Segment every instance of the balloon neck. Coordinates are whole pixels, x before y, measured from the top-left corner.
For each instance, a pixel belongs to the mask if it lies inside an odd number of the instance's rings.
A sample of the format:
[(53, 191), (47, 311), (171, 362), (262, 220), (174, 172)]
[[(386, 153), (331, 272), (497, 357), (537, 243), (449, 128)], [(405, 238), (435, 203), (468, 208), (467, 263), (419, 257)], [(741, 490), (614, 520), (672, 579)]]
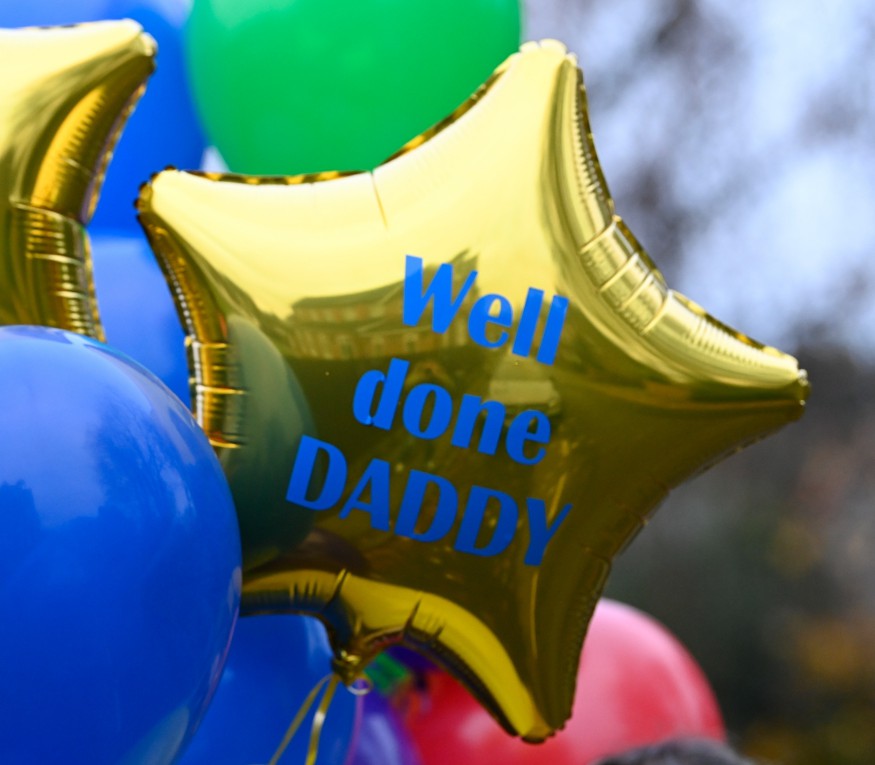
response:
[(336, 653), (332, 661), (332, 669), (336, 676), (347, 686), (352, 686), (364, 677), (365, 669), (370, 662), (370, 657), (341, 650)]

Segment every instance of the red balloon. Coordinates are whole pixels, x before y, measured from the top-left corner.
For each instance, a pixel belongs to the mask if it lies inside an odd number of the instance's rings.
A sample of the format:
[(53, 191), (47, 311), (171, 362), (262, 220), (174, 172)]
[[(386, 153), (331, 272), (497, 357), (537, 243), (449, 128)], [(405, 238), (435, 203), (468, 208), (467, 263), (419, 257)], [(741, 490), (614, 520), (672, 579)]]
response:
[(455, 679), (437, 670), (425, 675), (426, 692), (408, 698), (407, 723), (425, 765), (452, 765), (495, 762), (504, 765), (587, 765), (602, 757), (636, 747), (678, 737), (693, 737), (725, 740), (725, 729), (716, 699), (700, 667), (680, 643), (662, 625), (634, 608), (603, 599), (596, 609), (583, 650), (572, 716), (565, 728), (542, 745), (527, 744), (507, 734)]

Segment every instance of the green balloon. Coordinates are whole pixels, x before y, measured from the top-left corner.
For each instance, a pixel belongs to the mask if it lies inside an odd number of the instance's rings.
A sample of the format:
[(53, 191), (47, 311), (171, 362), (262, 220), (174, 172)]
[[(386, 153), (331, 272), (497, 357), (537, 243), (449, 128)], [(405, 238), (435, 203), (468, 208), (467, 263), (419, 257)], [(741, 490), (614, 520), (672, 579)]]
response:
[(333, 170), (372, 170), (411, 139), (449, 114), (483, 83), (506, 57), (518, 49), (520, 41), (520, 0), (195, 0), (187, 29), (187, 52), (196, 100), (209, 135), (233, 171), (254, 174), (293, 174)]

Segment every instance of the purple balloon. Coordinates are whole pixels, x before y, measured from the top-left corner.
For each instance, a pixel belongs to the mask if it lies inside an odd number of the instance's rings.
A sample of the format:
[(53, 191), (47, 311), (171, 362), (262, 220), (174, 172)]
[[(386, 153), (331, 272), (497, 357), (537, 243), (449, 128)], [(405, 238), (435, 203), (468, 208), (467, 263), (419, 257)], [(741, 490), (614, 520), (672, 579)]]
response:
[(389, 648), (388, 653), (391, 657), (402, 664), (413, 673), (418, 676), (426, 673), (435, 669), (435, 664), (423, 655), (414, 650), (402, 645), (397, 645)]
[(349, 765), (421, 765), (420, 758), (408, 732), (397, 714), (391, 707), (387, 699), (377, 692), (370, 692), (364, 699), (364, 712), (361, 722), (358, 741)]

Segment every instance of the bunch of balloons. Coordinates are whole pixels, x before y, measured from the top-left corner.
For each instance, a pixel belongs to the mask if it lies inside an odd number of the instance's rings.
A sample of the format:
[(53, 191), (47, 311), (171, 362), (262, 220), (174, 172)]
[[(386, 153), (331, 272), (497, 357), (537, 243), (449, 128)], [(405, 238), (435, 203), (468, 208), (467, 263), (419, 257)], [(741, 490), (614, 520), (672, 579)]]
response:
[[(314, 35), (327, 18), (316, 3), (301, 4), (310, 32), (293, 15), (292, 5), (250, 3), (232, 24), (226, 23), (236, 4), (197, 2), (186, 43), (187, 0), (36, 0), (0, 7), (0, 47), (9, 45), (12, 86), (31, 86), (12, 57), (28, 45), (37, 84), (48, 88), (46, 60), (68, 87), (81, 75), (70, 67), (92, 54), (93, 81), (75, 81), (84, 102), (129, 62), (107, 62), (94, 34), (78, 51), (59, 51), (65, 39), (14, 38), (11, 29), (124, 19), (136, 20), (158, 45), (157, 69), (129, 116), (123, 99), (136, 99), (155, 45), (132, 27), (113, 30), (112, 46), (139, 45), (140, 72), (119, 86), (119, 103), (103, 104), (105, 132), (85, 135), (95, 152), (90, 188), (78, 196), (79, 224), (89, 222), (88, 239), (105, 345), (58, 329), (10, 326), (0, 329), (0, 596), (7, 618), (0, 632), (3, 721), (0, 725), (0, 760), (12, 762), (171, 763), (184, 751), (215, 692), (215, 699), (182, 763), (267, 761), (306, 694), (331, 669), (328, 644), (319, 623), (295, 616), (245, 620), (227, 651), (237, 617), (241, 579), (239, 535), (227, 482), (203, 432), (188, 412), (190, 389), (183, 330), (166, 280), (136, 220), (134, 201), (140, 184), (166, 165), (197, 169), (208, 145), (186, 73), (188, 55), (210, 136), (280, 126), (290, 118), (301, 134), (276, 136), (274, 148), (298, 147), (297, 160), (276, 153), (268, 172), (290, 170), (289, 162), (320, 161), (311, 151), (323, 128), (286, 112), (294, 92), (252, 70), (265, 45), (275, 46), (289, 29)], [(444, 35), (467, 14), (470, 41), (483, 40), (450, 76), (425, 68), (444, 91), (408, 110), (404, 125), (387, 113), (382, 135), (360, 133), (357, 148), (348, 138), (336, 148), (372, 156), (416, 134), (469, 92), (518, 41), (519, 15), (514, 2), (437, 9)], [(320, 740), (320, 762), (341, 762), (357, 740), (359, 757), (378, 762), (404, 736), (386, 702), (373, 697), (362, 720), (361, 704), (341, 693)], [(369, 16), (384, 37), (371, 46), (376, 52), (392, 37), (405, 42), (368, 69), (353, 61), (362, 87), (368, 84), (402, 105), (410, 97), (412, 70), (404, 93), (383, 80), (402, 57), (417, 49), (420, 63), (450, 44), (423, 17), (398, 18), (387, 5), (383, 18)], [(50, 310), (16, 310), (15, 232), (9, 216), (0, 222), (3, 271), (1, 323), (63, 325)], [(205, 66), (210, 58), (229, 56), (253, 78), (240, 92), (209, 93), (227, 71)], [(12, 133), (14, 89), (0, 89), (3, 157), (20, 152), (29, 136)], [(276, 87), (287, 99), (257, 103), (244, 121), (241, 99), (260, 96), (250, 85)], [(294, 738), (283, 761), (304, 761), (306, 737)], [(257, 45), (240, 44), (239, 32), (255, 19)], [(241, 163), (265, 146), (261, 142), (239, 148)], [(320, 55), (328, 61), (339, 42), (325, 37)], [(222, 142), (225, 155), (237, 162), (234, 137)], [(53, 159), (40, 153), (28, 159), (38, 171)], [(230, 104), (230, 120), (217, 126), (215, 112)], [(53, 131), (75, 105), (61, 105)], [(122, 136), (108, 131), (127, 116)], [(351, 22), (345, 33), (370, 33)], [(60, 257), (82, 253), (70, 244)], [(345, 96), (334, 89), (335, 109)], [(300, 139), (310, 129), (310, 147)]]
[[(521, 45), (519, 0), (68, 0), (33, 0), (0, 7), (0, 608), (0, 761), (151, 764), (329, 763), (431, 765), (460, 760), (584, 765), (619, 749), (675, 736), (725, 737), (718, 709), (701, 671), (673, 638), (643, 615), (599, 598), (612, 561), (669, 489), (708, 464), (800, 416), (808, 385), (795, 360), (729, 329), (671, 289), (615, 211), (593, 145), (577, 60), (556, 42)], [(384, 684), (374, 663), (399, 643), (420, 652)], [(234, 174), (199, 170), (211, 145)], [(360, 684), (369, 677), (378, 689), (361, 699)]]

